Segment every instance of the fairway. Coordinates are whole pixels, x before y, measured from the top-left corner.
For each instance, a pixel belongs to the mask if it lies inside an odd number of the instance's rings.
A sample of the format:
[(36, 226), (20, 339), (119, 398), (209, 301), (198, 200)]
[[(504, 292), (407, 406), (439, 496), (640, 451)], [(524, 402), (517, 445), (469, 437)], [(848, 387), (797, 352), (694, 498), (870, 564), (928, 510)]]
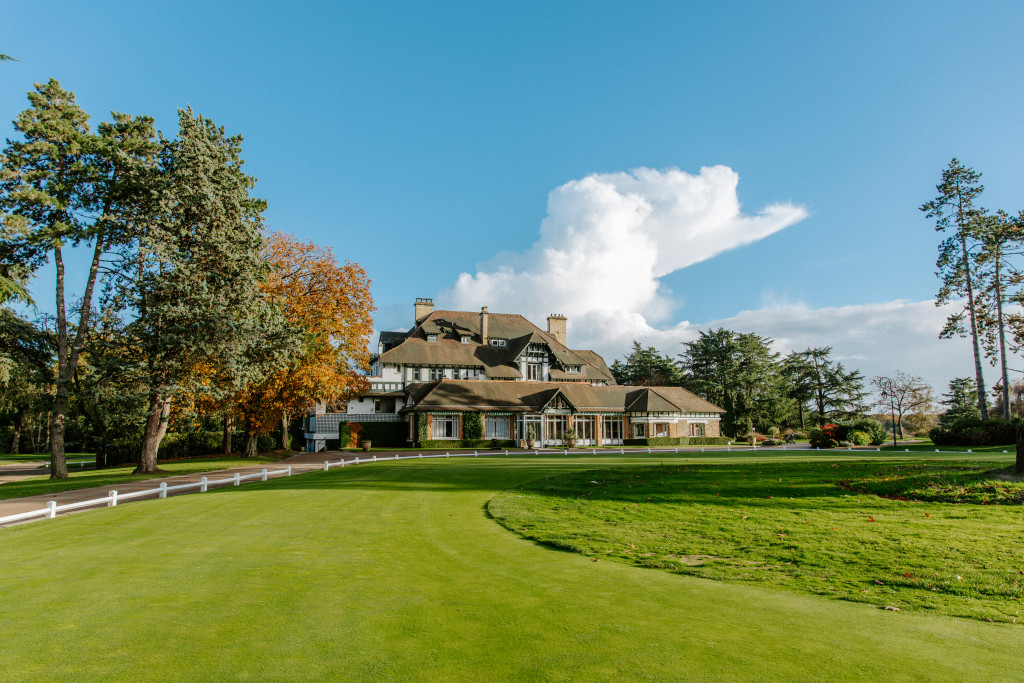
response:
[[(767, 587), (725, 583), (608, 562), (547, 548), (512, 534), (487, 516), (486, 505), (496, 494), (528, 481), (567, 472), (629, 464), (742, 462), (751, 460), (727, 455), (657, 454), (650, 456), (558, 456), (474, 458), (372, 464), (277, 480), (245, 488), (136, 504), (0, 530), (0, 680), (122, 680), (485, 680), (844, 679), (1017, 680), (1024, 628), (843, 602)], [(841, 455), (765, 455), (757, 459), (825, 461)]]

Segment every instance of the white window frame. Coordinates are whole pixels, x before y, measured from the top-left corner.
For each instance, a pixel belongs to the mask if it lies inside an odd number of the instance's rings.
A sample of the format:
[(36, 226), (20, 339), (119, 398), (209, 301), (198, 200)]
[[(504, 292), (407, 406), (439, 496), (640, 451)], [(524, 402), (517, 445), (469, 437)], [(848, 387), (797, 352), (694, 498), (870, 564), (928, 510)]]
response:
[(695, 437), (702, 437), (706, 436), (706, 425), (703, 423), (690, 423), (689, 428), (689, 435)]
[(432, 417), (431, 434), (433, 440), (459, 440), (459, 417), (456, 415), (436, 415)]
[(539, 363), (527, 363), (527, 379), (531, 381), (539, 381), (543, 379), (543, 366)]
[(497, 439), (506, 440), (510, 438), (509, 418), (500, 416), (491, 417), (485, 416), (485, 426), (484, 439)]
[(433, 367), (429, 369), (429, 373), (430, 381), (438, 381), (444, 378), (444, 368), (437, 368)]
[(507, 340), (503, 338), (493, 338), (489, 340), (491, 346), (502, 346), (502, 347), (507, 345)]
[(431, 333), (427, 334), (427, 341), (432, 343), (436, 343), (439, 342), (439, 335), (435, 333)]
[(468, 344), (472, 342), (472, 337), (469, 335), (462, 335), (460, 340), (462, 344)]

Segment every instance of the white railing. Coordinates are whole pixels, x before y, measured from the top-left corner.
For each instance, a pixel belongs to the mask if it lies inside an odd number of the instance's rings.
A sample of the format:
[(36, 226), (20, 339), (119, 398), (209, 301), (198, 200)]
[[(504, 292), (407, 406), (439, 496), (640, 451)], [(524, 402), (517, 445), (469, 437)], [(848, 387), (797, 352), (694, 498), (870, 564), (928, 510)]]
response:
[[(292, 476), (292, 467), (288, 465), (285, 469), (272, 471), (265, 468), (258, 473), (243, 475), (236, 473), (228, 479), (210, 480), (205, 476), (198, 482), (169, 486), (163, 481), (158, 488), (121, 494), (112, 489), (106, 497), (61, 505), (52, 500), (43, 508), (0, 518), (0, 525), (36, 518), (54, 518), (58, 513), (101, 505), (112, 507), (123, 501), (155, 494), (160, 498), (166, 498), (168, 492), (195, 489), (205, 493), (210, 486), (225, 484), (239, 486), (241, 482), (258, 479), (265, 482), (271, 476), (279, 475)], [(392, 456), (380, 457), (373, 455), (368, 458), (356, 456), (353, 460), (324, 461), (322, 471), (328, 471), (332, 468), (376, 462), (395, 461), (413, 459), (463, 457), (480, 457), (480, 451), (454, 452), (447, 451), (443, 453), (420, 453), (402, 456), (396, 453)], [(648, 448), (631, 448), (628, 452), (649, 454), (664, 453), (695, 453), (695, 448)], [(568, 455), (570, 450), (564, 449), (532, 449), (532, 455), (556, 453)], [(906, 449), (901, 453), (928, 453), (973, 454), (973, 450), (961, 451), (913, 451)], [(729, 444), (723, 448), (712, 448), (700, 447), (698, 452), (733, 452)], [(598, 455), (598, 448), (573, 449), (573, 453)], [(484, 455), (510, 456), (510, 450), (502, 451), (483, 451)], [(881, 447), (872, 449), (858, 448), (860, 452), (881, 452)], [(616, 454), (615, 449), (600, 449), (603, 454)], [(517, 450), (515, 454), (531, 454), (530, 450)], [(620, 448), (617, 453), (624, 456), (628, 449)], [(774, 450), (786, 451), (787, 446), (783, 445)], [(825, 451), (843, 451), (842, 447)], [(788, 449), (795, 451), (807, 451), (811, 449)], [(902, 451), (885, 451), (897, 454)], [(748, 450), (741, 447), (736, 452)], [(855, 450), (847, 446), (846, 451)], [(820, 448), (813, 451), (820, 453)]]
[(111, 490), (106, 497), (59, 505), (53, 499), (43, 508), (7, 516), (0, 518), (0, 525), (37, 518), (55, 518), (58, 513), (102, 505), (113, 507), (124, 501), (156, 494), (161, 499), (167, 497), (168, 492), (196, 489), (200, 492), (207, 492), (210, 487), (226, 484), (238, 486), (243, 482), (252, 480), (267, 481), (270, 476), (292, 476), (292, 466), (280, 470), (270, 470), (263, 468), (260, 472), (244, 475), (237, 472), (229, 478), (212, 480), (205, 476), (198, 482), (175, 485), (169, 485), (165, 482), (161, 482), (158, 488), (119, 494), (117, 490)]

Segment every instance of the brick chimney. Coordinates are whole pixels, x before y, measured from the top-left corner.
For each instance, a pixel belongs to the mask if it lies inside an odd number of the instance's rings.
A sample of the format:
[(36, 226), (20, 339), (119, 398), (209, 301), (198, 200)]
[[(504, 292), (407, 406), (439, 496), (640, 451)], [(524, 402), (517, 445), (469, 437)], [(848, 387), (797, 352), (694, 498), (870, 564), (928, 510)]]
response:
[(433, 312), (434, 306), (433, 300), (430, 298), (416, 298), (415, 303), (415, 323), (418, 324)]
[(488, 310), (486, 306), (481, 308), (480, 317), (481, 343), (485, 345), (489, 345), (488, 316)]
[(553, 314), (548, 316), (548, 333), (564, 346), (567, 346), (567, 318), (561, 314)]

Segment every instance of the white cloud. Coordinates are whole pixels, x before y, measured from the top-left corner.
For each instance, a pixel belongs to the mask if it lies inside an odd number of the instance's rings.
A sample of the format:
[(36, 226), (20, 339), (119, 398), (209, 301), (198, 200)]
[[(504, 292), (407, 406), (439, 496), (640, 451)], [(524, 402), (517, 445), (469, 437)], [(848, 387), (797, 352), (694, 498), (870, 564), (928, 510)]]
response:
[(640, 168), (627, 173), (595, 174), (552, 190), (537, 241), (526, 252), (501, 254), (479, 267), (475, 274), (462, 273), (450, 289), (439, 296), (445, 307), (469, 311), (486, 304), (492, 312), (517, 312), (541, 325), (550, 312), (568, 315), (570, 345), (574, 348), (593, 348), (610, 361), (625, 356), (634, 339), (674, 356), (682, 351), (682, 343), (697, 338), (698, 330), (722, 327), (772, 337), (779, 352), (832, 345), (833, 356), (870, 377), (897, 369), (924, 377), (942, 392), (951, 377), (972, 375), (970, 348), (964, 340), (938, 340), (938, 333), (949, 311), (929, 301), (897, 301), (812, 309), (799, 302), (778, 302), (766, 297), (763, 307), (699, 325), (668, 320), (676, 302), (659, 281), (665, 275), (761, 239), (806, 218), (805, 208), (791, 204), (773, 204), (755, 215), (743, 215), (737, 195), (738, 174), (726, 166), (704, 167), (696, 176), (676, 169), (658, 170)]
[(596, 174), (567, 183), (549, 193), (548, 214), (541, 224), (539, 239), (525, 253), (501, 254), (482, 266), (476, 274), (462, 273), (444, 297), (460, 309), (473, 309), (486, 304), (493, 311), (521, 312), (532, 319), (542, 319), (552, 311), (569, 315), (571, 332), (589, 316), (629, 316), (640, 330), (652, 322), (664, 321), (674, 306), (669, 292), (661, 288), (659, 278), (723, 252), (761, 239), (807, 217), (806, 209), (790, 204), (774, 204), (753, 216), (742, 214), (736, 191), (739, 176), (727, 166), (705, 167), (695, 176), (676, 169), (658, 170), (642, 168), (626, 173)]

